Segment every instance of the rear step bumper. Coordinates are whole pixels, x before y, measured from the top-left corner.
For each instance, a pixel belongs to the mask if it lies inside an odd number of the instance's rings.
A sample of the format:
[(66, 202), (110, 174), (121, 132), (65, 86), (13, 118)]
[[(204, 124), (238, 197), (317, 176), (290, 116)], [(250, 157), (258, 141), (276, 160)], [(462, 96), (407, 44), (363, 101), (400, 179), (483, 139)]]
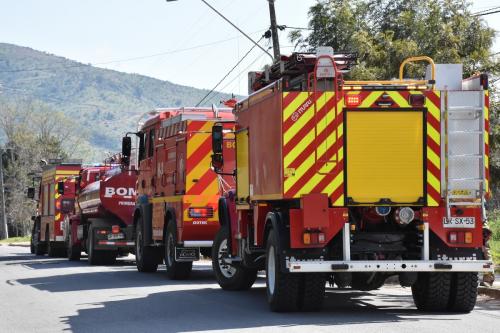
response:
[(325, 272), (411, 272), (493, 272), (494, 267), (493, 262), (485, 260), (453, 261), (425, 261), (421, 260), (415, 261), (326, 261), (304, 261), (292, 259), (286, 259), (286, 267), (290, 273)]
[(133, 241), (114, 240), (113, 240), (99, 240), (98, 242), (97, 240), (97, 245), (102, 246), (111, 246), (118, 247), (129, 246), (131, 247), (135, 245), (135, 242)]

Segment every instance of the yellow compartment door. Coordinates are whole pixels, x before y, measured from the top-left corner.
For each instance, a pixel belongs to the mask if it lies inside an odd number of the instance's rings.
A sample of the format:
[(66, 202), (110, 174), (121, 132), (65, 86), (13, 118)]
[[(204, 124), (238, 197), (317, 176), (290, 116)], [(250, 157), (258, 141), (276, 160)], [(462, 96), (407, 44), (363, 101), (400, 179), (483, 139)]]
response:
[(424, 178), (424, 116), (423, 111), (412, 111), (408, 110), (400, 111), (364, 111), (346, 111), (346, 160), (347, 196), (349, 205), (387, 205), (387, 201), (393, 204), (407, 204), (419, 202), (423, 205), (425, 183)]

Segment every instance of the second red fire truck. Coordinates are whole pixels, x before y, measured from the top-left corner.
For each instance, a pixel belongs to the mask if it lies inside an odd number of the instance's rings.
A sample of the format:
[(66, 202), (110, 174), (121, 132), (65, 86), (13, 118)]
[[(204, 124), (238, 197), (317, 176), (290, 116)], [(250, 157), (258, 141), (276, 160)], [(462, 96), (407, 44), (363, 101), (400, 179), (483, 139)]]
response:
[[(214, 108), (182, 108), (160, 109), (155, 111), (156, 115), (147, 120), (136, 135), (139, 139), (138, 157), (137, 203), (132, 220), (135, 227), (135, 249), (137, 269), (141, 272), (155, 272), (164, 259), (168, 276), (173, 279), (185, 279), (191, 274), (193, 261), (198, 260), (201, 255), (210, 255), (214, 237), (219, 228), (217, 203), (220, 195), (235, 184), (232, 175), (217, 175), (210, 167), (212, 150), (211, 141), (211, 131), (215, 123), (222, 123), (225, 130), (231, 132), (234, 125), (231, 109), (219, 109)], [(224, 148), (227, 170), (234, 170), (234, 142), (228, 133)], [(124, 137), (123, 142), (123, 153), (127, 156), (131, 156), (131, 137)]]

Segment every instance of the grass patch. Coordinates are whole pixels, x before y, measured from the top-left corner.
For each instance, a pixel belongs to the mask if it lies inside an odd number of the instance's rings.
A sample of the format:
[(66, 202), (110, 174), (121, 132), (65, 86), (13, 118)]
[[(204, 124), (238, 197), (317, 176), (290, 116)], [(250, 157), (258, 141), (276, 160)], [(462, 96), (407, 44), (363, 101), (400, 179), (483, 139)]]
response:
[(13, 237), (1, 240), (0, 239), (0, 244), (18, 243), (21, 242), (29, 242), (31, 237), (29, 236), (26, 236), (22, 237)]
[(492, 232), (492, 236), (489, 243), (493, 259), (496, 264), (500, 266), (500, 210), (496, 210), (489, 212), (489, 226)]
[(490, 247), (493, 259), (494, 262), (498, 265), (500, 265), (500, 241), (498, 241), (490, 240)]

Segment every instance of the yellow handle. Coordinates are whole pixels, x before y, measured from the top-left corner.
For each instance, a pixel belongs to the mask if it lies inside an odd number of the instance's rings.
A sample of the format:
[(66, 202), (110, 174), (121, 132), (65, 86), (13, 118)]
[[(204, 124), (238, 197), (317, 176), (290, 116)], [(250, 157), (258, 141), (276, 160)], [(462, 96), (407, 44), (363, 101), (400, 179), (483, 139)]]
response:
[[(404, 67), (408, 64), (413, 62), (422, 61), (427, 61), (431, 66), (431, 78), (434, 82), (435, 80), (435, 64), (432, 58), (431, 58), (427, 56), (419, 56), (415, 57), (411, 57), (406, 59), (401, 63), (399, 71), (399, 79), (403, 81)], [(434, 85), (433, 83), (433, 87), (434, 89)]]

